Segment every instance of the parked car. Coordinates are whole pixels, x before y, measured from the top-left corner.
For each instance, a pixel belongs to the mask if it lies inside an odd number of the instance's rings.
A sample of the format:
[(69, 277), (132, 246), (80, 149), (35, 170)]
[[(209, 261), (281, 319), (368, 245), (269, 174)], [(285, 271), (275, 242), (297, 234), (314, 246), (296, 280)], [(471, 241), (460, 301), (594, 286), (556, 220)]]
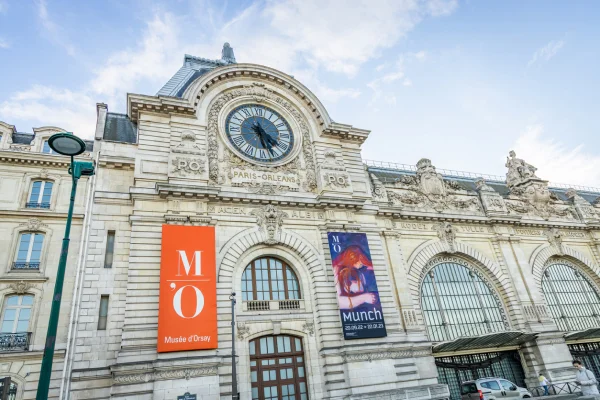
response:
[(489, 400), (516, 399), (533, 398), (533, 395), (526, 389), (520, 387), (505, 379), (494, 377), (488, 377), (470, 381), (463, 382), (461, 386), (461, 400)]

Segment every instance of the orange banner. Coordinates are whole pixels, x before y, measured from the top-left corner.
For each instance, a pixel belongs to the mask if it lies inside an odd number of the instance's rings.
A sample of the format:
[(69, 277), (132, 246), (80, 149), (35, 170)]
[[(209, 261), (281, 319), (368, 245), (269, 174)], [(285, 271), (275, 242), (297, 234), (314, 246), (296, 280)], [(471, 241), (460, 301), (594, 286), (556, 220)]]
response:
[(170, 225), (162, 225), (162, 236), (160, 286), (158, 326), (158, 352), (166, 352), (217, 348), (216, 269), (215, 227), (197, 227)]

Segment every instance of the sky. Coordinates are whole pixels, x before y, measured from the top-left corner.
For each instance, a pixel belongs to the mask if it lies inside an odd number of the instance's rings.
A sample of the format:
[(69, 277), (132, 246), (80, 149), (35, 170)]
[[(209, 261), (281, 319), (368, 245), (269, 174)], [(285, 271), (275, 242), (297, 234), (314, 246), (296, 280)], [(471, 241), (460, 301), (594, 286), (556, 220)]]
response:
[(293, 75), (320, 98), (334, 121), (372, 131), (362, 150), (363, 158), (414, 165), (422, 156), (430, 159), (437, 168), (504, 175), (506, 157), (511, 149), (538, 169), (538, 176), (553, 182), (600, 187), (600, 44), (600, 2), (592, 0), (569, 1), (395, 0), (283, 0), (279, 1), (137, 0), (0, 0), (0, 120), (15, 126), (20, 132), (31, 132), (34, 127), (57, 126), (89, 139), (94, 135), (97, 102), (107, 102), (109, 111), (126, 113), (126, 92), (154, 95), (182, 65), (184, 53), (216, 60), (225, 41), (232, 45), (238, 62), (263, 64)]

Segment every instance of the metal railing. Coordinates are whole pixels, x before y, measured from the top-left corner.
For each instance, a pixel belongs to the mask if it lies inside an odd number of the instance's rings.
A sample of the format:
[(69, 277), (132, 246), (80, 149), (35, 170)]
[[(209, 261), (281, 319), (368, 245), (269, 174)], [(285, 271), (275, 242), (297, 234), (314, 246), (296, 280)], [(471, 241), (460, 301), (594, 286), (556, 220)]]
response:
[(31, 332), (22, 332), (18, 333), (0, 333), (0, 352), (25, 351), (29, 351), (29, 345), (31, 337)]
[[(446, 169), (436, 168), (436, 171), (443, 175), (448, 177), (465, 178), (473, 178), (471, 179), (483, 178), (487, 181), (492, 181), (504, 183), (506, 179), (505, 176), (469, 172), (465, 171)], [(417, 167), (414, 165), (372, 160), (363, 160), (363, 163), (367, 166), (384, 169), (413, 172), (417, 171)], [(550, 182), (548, 184), (550, 188), (567, 189), (574, 189), (578, 191), (582, 191), (594, 193), (600, 193), (600, 188), (587, 186)]]
[(40, 264), (40, 262), (25, 262), (15, 261), (17, 262), (13, 262), (12, 270), (39, 270)]
[(27, 202), (26, 204), (26, 208), (34, 208), (49, 209), (50, 207), (50, 203), (44, 202)]
[(283, 300), (251, 300), (243, 302), (243, 311), (266, 311), (289, 310), (304, 310), (304, 299), (285, 299)]
[[(567, 394), (580, 393), (581, 391), (579, 386), (573, 382), (566, 382), (564, 383), (560, 383), (552, 384), (548, 385), (548, 395), (554, 395)], [(545, 389), (539, 385), (538, 387), (530, 388), (528, 389), (534, 397), (541, 397), (545, 396)]]

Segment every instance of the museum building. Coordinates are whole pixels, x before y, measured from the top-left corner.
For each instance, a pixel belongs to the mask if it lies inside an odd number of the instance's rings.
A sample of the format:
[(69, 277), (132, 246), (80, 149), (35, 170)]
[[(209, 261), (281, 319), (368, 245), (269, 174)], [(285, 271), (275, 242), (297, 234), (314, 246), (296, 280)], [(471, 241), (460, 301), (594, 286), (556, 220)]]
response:
[[(69, 321), (61, 366), (55, 369), (52, 396), (73, 399), (176, 399), (188, 394), (199, 399), (231, 399), (233, 394), (232, 342), (236, 352), (236, 385), (241, 399), (460, 399), (460, 382), (494, 375), (521, 386), (536, 387), (539, 372), (555, 383), (574, 381), (571, 359), (578, 357), (599, 376), (600, 354), (600, 189), (552, 185), (537, 175), (534, 167), (510, 152), (506, 178), (441, 170), (424, 157), (413, 166), (366, 161), (361, 158), (361, 147), (371, 132), (333, 121), (317, 97), (290, 75), (261, 65), (236, 63), (232, 48), (225, 43), (221, 59), (212, 60), (185, 55), (183, 65), (156, 95), (127, 94), (127, 114), (110, 113), (107, 104), (98, 104), (93, 152), (98, 174), (90, 180), (90, 207), (81, 223), (80, 252), (74, 255), (72, 301)], [(2, 291), (3, 333), (10, 296), (34, 290), (13, 288)], [(10, 375), (34, 390), (32, 382), (15, 366)], [(232, 325), (232, 292), (235, 296), (235, 321)], [(48, 294), (52, 284), (40, 281)], [(39, 226), (26, 226), (33, 233)]]

